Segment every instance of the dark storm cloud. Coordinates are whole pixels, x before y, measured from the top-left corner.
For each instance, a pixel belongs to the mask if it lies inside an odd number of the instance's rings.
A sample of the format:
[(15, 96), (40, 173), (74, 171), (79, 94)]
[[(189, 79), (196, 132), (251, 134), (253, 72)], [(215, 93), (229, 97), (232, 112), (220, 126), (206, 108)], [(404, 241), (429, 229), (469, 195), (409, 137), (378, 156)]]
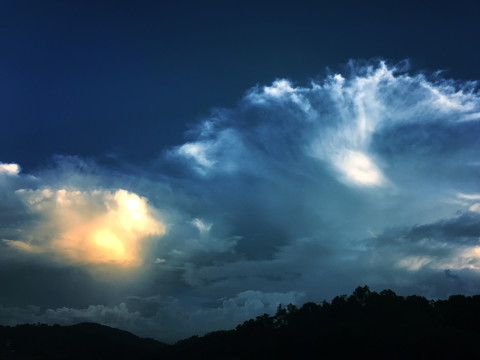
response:
[[(114, 171), (77, 157), (57, 157), (54, 164), (29, 176), (12, 165), (0, 172), (1, 221), (2, 256), (19, 270), (28, 261), (27, 270), (47, 269), (44, 276), (16, 275), (25, 290), (12, 292), (2, 311), (2, 322), (37, 321), (68, 323), (81, 320), (98, 321), (162, 339), (171, 339), (234, 325), (246, 318), (275, 310), (278, 303), (317, 301), (350, 291), (360, 284), (368, 284), (376, 289), (391, 288), (399, 292), (441, 297), (456, 292), (471, 293), (478, 289), (480, 265), (479, 228), (480, 194), (477, 136), (480, 116), (480, 99), (472, 83), (452, 82), (437, 75), (409, 74), (407, 62), (392, 67), (382, 62), (349, 63), (349, 75), (333, 74), (302, 87), (285, 78), (248, 90), (236, 107), (214, 109), (186, 134), (188, 141), (165, 152), (153, 169), (139, 169), (132, 166)], [(38, 292), (42, 285), (50, 286), (54, 272), (63, 270), (62, 284), (56, 291), (65, 295), (61, 305)], [(92, 245), (113, 249), (113, 259), (68, 243), (82, 244), (88, 234), (103, 235)], [(77, 298), (68, 283), (80, 283), (86, 294), (104, 286), (103, 297)], [(110, 266), (123, 260), (132, 265), (118, 275)], [(30, 303), (41, 308), (12, 307), (14, 303), (26, 305), (27, 292)]]
[(433, 238), (440, 239), (457, 243), (465, 243), (478, 244), (480, 236), (480, 217), (478, 213), (474, 212), (469, 212), (457, 218), (445, 220), (432, 224), (417, 226), (410, 230), (405, 236), (413, 241), (417, 241), (426, 238)]

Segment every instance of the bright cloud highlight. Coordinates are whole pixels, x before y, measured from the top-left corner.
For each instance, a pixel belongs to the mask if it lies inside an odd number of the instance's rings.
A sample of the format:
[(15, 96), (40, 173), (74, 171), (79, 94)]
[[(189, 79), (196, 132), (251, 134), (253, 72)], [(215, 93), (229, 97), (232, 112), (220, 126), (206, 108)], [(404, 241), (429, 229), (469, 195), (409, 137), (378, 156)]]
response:
[(142, 263), (147, 239), (152, 236), (162, 236), (165, 232), (165, 225), (156, 218), (155, 210), (147, 203), (147, 199), (125, 190), (118, 190), (114, 192), (104, 190), (84, 191), (60, 189), (56, 190), (47, 188), (40, 190), (18, 190), (17, 194), (34, 214), (40, 216), (40, 220), (28, 233), (28, 238), (16, 241), (4, 240), (12, 247), (24, 252), (49, 255), (62, 262), (87, 265), (112, 265), (124, 267), (136, 267)]
[(1, 163), (0, 161), (0, 174), (13, 175), (18, 175), (20, 171), (20, 167), (18, 164), (12, 163)]
[(342, 174), (346, 182), (364, 186), (382, 185), (385, 181), (381, 172), (369, 157), (359, 152), (347, 150), (339, 154), (337, 159), (334, 160), (334, 164)]

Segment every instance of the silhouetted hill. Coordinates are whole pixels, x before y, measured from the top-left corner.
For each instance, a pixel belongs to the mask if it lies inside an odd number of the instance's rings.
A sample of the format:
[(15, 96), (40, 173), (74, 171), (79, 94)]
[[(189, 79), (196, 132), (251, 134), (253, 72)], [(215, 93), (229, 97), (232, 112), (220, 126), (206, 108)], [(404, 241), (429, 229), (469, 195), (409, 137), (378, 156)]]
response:
[(13, 327), (0, 327), (0, 359), (159, 359), (164, 349), (167, 345), (152, 339), (140, 338), (126, 331), (121, 330), (93, 323), (82, 323), (72, 326), (61, 326), (57, 325), (49, 326), (44, 324), (32, 325), (21, 325)]
[(356, 289), (351, 296), (342, 295), (322, 304), (308, 303), (299, 308), (293, 305), (279, 306), (275, 315), (263, 315), (243, 323), (234, 330), (213, 332), (201, 337), (195, 336), (172, 345), (168, 345), (149, 339), (142, 339), (127, 332), (95, 324), (86, 323), (70, 326), (23, 325), (14, 327), (0, 327), (0, 359), (210, 359), (311, 359), (326, 358), (389, 359), (443, 359), (480, 358), (480, 295), (469, 297), (460, 295), (452, 296), (447, 300), (431, 301), (419, 296), (400, 297), (390, 290), (377, 293), (364, 286)]

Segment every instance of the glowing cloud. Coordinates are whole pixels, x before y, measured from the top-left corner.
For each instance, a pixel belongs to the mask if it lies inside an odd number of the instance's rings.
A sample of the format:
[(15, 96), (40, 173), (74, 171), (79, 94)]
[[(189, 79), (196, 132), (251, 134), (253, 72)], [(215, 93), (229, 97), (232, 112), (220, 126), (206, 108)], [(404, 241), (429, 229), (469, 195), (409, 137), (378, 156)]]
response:
[(53, 190), (48, 188), (41, 190), (18, 190), (17, 194), (33, 213), (40, 215), (41, 221), (28, 233), (28, 240), (18, 241), (5, 240), (7, 244), (20, 251), (32, 253), (50, 255), (57, 260), (77, 264), (106, 264), (127, 267), (139, 266), (143, 260), (147, 238), (154, 235), (160, 236), (165, 233), (165, 227), (155, 216), (155, 210), (149, 206), (146, 199), (125, 190), (118, 190), (114, 192), (101, 190), (91, 191)]
[(18, 175), (20, 171), (20, 167), (18, 164), (14, 163), (1, 163), (0, 161), (0, 174), (13, 175)]
[(369, 186), (382, 185), (385, 181), (381, 172), (368, 156), (359, 152), (347, 150), (339, 155), (335, 165), (342, 174), (344, 174), (346, 183), (347, 182), (365, 186)]

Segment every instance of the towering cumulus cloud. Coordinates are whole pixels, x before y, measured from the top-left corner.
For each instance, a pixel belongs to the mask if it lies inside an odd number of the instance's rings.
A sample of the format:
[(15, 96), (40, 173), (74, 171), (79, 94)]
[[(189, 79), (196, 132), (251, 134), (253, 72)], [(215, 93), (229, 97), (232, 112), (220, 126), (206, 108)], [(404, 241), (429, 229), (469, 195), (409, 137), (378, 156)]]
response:
[[(332, 73), (300, 87), (294, 80), (280, 79), (250, 88), (234, 108), (215, 108), (187, 132), (187, 141), (163, 152), (150, 169), (127, 166), (115, 171), (75, 157), (60, 157), (56, 165), (33, 174), (23, 174), (17, 164), (0, 163), (0, 274), (12, 273), (22, 287), (15, 287), (9, 278), (0, 276), (0, 285), (7, 290), (9, 303), (0, 309), (0, 320), (9, 324), (25, 320), (69, 323), (82, 320), (97, 321), (167, 340), (232, 326), (247, 318), (274, 311), (278, 303), (316, 301), (352, 291), (356, 286), (366, 284), (377, 290), (390, 288), (400, 293), (444, 297), (454, 293), (477, 294), (480, 288), (480, 98), (475, 83), (447, 80), (441, 74), (410, 73), (406, 62), (391, 67), (384, 62), (350, 63), (342, 74)], [(98, 281), (97, 269), (106, 268), (133, 276), (134, 282)], [(15, 308), (16, 301), (41, 307)], [(56, 292), (56, 298), (45, 296), (44, 287)], [(82, 292), (70, 284), (82, 284)]]

